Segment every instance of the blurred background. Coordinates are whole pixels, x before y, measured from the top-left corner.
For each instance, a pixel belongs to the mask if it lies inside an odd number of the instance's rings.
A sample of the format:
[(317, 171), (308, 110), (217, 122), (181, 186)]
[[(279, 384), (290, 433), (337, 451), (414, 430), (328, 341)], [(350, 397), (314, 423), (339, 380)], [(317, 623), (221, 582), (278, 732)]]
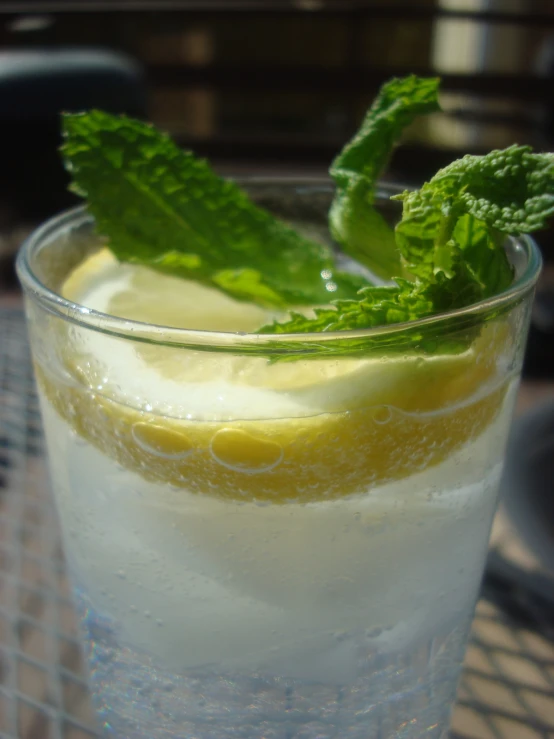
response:
[[(209, 157), (222, 172), (324, 173), (334, 154), (356, 128), (380, 84), (390, 76), (410, 73), (442, 75), (444, 112), (418, 121), (406, 134), (404, 145), (392, 161), (389, 178), (415, 185), (463, 152), (477, 153), (519, 142), (545, 149), (554, 147), (554, 2), (550, 0), (196, 0), (19, 0), (0, 3), (0, 277), (0, 285), (12, 280), (11, 256), (23, 233), (38, 221), (72, 203), (57, 153), (60, 110), (77, 110), (95, 106), (148, 118), (175, 136), (179, 143)], [(546, 258), (554, 258), (551, 232), (538, 236)]]

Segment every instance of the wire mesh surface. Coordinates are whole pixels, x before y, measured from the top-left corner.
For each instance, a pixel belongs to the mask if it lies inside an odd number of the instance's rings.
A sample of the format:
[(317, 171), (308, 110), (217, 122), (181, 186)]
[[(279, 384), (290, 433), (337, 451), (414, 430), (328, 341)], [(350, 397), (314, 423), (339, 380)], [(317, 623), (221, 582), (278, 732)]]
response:
[[(66, 577), (58, 522), (48, 486), (38, 405), (34, 387), (23, 316), (19, 310), (0, 310), (0, 739), (89, 739), (96, 736), (69, 585)], [(493, 604), (482, 599), (478, 606), (453, 722), (453, 737), (460, 739), (517, 739), (554, 738), (554, 641), (546, 636), (552, 624), (545, 624), (542, 633), (518, 627)]]

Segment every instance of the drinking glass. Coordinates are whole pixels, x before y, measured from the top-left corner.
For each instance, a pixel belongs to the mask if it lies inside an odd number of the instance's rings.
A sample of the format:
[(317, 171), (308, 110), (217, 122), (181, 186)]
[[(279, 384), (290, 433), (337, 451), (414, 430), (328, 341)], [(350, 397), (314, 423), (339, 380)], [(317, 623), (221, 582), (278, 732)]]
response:
[[(22, 247), (18, 260), (48, 450), (49, 464), (78, 611), (94, 702), (106, 735), (129, 739), (189, 738), (304, 739), (445, 737), (483, 568), (523, 355), (533, 290), (540, 267), (539, 252), (530, 238), (507, 238), (506, 249), (516, 275), (510, 289), (477, 305), (411, 323), (338, 333), (261, 335), (163, 327), (107, 314), (68, 301), (61, 294), (65, 279), (104, 245), (86, 211), (79, 207), (47, 222)], [(313, 237), (327, 240), (326, 215), (334, 192), (326, 182), (294, 180), (243, 182), (252, 199)], [(381, 187), (377, 206), (392, 225), (401, 207), (389, 199), (393, 189)], [(345, 269), (360, 269), (338, 253), (338, 263)]]

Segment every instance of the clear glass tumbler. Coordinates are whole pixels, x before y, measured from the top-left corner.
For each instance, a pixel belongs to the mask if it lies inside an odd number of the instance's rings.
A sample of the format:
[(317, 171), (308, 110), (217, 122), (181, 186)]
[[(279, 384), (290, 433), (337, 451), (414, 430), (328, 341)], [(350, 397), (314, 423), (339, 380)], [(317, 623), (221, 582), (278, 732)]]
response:
[[(530, 238), (508, 239), (505, 246), (517, 274), (510, 290), (472, 307), (414, 323), (353, 332), (276, 336), (178, 329), (108, 315), (69, 301), (60, 295), (67, 276), (103, 245), (88, 214), (78, 208), (46, 223), (24, 244), (18, 260), (48, 448), (50, 470), (78, 607), (94, 700), (106, 735), (129, 739), (194, 738), (203, 739), (343, 739), (441, 737), (446, 734), (484, 562), (524, 348), (533, 288), (541, 265), (537, 250)], [(322, 182), (255, 182), (246, 184), (254, 200), (323, 239), (332, 189)], [(392, 223), (400, 208), (383, 189), (378, 202)], [(331, 351), (348, 343), (350, 356), (338, 357)]]

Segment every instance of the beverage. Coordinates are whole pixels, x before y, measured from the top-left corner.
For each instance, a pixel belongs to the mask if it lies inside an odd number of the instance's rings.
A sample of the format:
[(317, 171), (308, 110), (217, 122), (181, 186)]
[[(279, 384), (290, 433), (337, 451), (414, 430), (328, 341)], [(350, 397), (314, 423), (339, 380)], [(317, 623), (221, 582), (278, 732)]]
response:
[[(521, 306), (490, 324), (465, 354), (427, 358), (400, 354), (368, 359), (318, 360), (269, 365), (263, 358), (141, 343), (74, 326), (31, 309), (35, 358), (53, 480), (78, 599), (94, 694), (104, 722), (120, 737), (205, 735), (211, 737), (440, 736), (448, 720), (484, 560), (519, 365), (512, 327)], [(92, 253), (64, 279), (61, 294), (98, 312), (209, 329), (220, 325), (245, 331), (260, 322), (260, 309), (216, 295), (213, 290), (189, 283), (184, 298), (174, 280), (135, 266), (122, 267), (104, 250), (94, 251), (94, 237), (85, 240)], [(79, 248), (89, 221), (77, 213), (74, 236), (54, 233), (58, 248)], [(149, 285), (149, 299), (136, 301), (138, 283)]]
[[(95, 219), (77, 209), (47, 224), (28, 242), (19, 259), (52, 476), (80, 616), (94, 699), (107, 735), (135, 739), (181, 737), (263, 739), (445, 737), (483, 566), (522, 357), (531, 296), (541, 261), (530, 239), (508, 239), (504, 247), (497, 235), (540, 226), (543, 201), (528, 200), (520, 182), (527, 176), (533, 194), (550, 161), (521, 147), (452, 164), (417, 193), (403, 193), (403, 213), (368, 177), (347, 169), (365, 136), (381, 135), (383, 104), (398, 114), (397, 94), (419, 111), (422, 95), (436, 96), (436, 82), (408, 78), (386, 87), (374, 111), (380, 125), (365, 127), (335, 168), (337, 189), (308, 183), (251, 183), (248, 196), (142, 124), (96, 112), (71, 119), (67, 153), (78, 187), (86, 190)], [(468, 199), (492, 166), (491, 199)], [(330, 206), (331, 233), (345, 248), (340, 255), (331, 250), (321, 222)], [(513, 189), (513, 203), (499, 207)]]

